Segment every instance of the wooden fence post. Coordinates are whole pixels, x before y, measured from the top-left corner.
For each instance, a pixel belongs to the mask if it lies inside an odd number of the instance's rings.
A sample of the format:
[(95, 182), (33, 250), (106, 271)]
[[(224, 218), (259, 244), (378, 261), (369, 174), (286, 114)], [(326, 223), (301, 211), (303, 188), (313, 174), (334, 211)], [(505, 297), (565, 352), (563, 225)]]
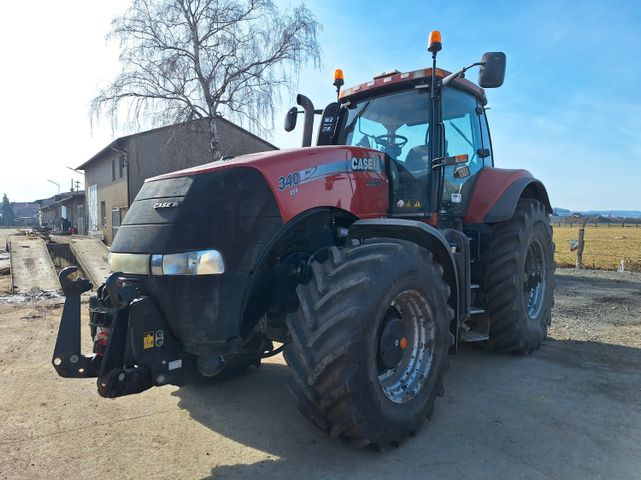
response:
[(584, 247), (584, 229), (582, 226), (579, 230), (578, 246), (577, 250), (576, 263), (576, 268), (578, 269), (582, 268), (582, 258)]

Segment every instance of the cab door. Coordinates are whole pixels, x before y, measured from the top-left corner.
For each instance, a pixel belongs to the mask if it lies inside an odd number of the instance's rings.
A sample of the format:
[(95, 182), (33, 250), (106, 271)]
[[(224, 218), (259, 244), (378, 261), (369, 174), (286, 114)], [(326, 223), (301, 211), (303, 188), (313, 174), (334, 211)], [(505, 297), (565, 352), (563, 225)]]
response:
[[(453, 88), (446, 88), (443, 93), (442, 110), (442, 123), (445, 135), (444, 152), (445, 156), (467, 155), (468, 161), (464, 164), (460, 164), (444, 167), (443, 176), (443, 187), (440, 214), (445, 217), (461, 217), (465, 214), (468, 199), (471, 194), (474, 176), (486, 165), (491, 165), (491, 149), (488, 138), (484, 140), (482, 132), (482, 120), (484, 123), (484, 110), (475, 97)], [(455, 174), (462, 166), (467, 166), (469, 170), (469, 175), (464, 176), (468, 171), (462, 170)]]

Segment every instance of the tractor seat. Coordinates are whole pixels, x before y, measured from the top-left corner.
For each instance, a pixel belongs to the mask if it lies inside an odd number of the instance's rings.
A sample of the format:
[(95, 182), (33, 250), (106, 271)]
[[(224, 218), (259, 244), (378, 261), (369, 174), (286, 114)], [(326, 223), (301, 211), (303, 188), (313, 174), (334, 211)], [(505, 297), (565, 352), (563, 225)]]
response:
[(411, 171), (415, 171), (424, 170), (428, 168), (429, 149), (430, 149), (429, 145), (420, 145), (412, 148), (408, 152), (404, 163), (406, 168)]

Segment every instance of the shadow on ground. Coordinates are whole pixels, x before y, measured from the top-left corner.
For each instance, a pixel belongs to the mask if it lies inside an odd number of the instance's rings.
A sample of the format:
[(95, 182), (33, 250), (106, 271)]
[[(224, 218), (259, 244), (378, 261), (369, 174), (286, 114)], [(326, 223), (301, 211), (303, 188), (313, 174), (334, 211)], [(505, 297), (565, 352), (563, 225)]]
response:
[(467, 345), (452, 360), (452, 366), (445, 379), (446, 395), (437, 402), (434, 420), (425, 423), (420, 433), (402, 445), (379, 453), (366, 449), (360, 450), (325, 435), (307, 423), (296, 411), (295, 404), (286, 387), (287, 367), (281, 364), (267, 364), (241, 378), (222, 383), (184, 387), (176, 391), (180, 407), (187, 410), (193, 419), (224, 436), (268, 455), (268, 460), (213, 467), (210, 478), (222, 479), (287, 478), (333, 479), (338, 478), (386, 478), (400, 475), (405, 478), (496, 478), (497, 474), (509, 478), (638, 478), (641, 463), (641, 350), (628, 347), (588, 342), (548, 340), (536, 354), (528, 357), (493, 354)]
[[(635, 278), (630, 278), (625, 274), (623, 275), (612, 272), (613, 275), (619, 275), (621, 278), (609, 278), (595, 275), (598, 274), (603, 275), (604, 272), (598, 271), (582, 270), (583, 275), (567, 274), (569, 273), (557, 274), (555, 277), (557, 286), (561, 285), (566, 286), (577, 286), (592, 288), (613, 288), (621, 287), (629, 289), (638, 294), (641, 294), (641, 283)], [(594, 276), (589, 274), (595, 272)]]

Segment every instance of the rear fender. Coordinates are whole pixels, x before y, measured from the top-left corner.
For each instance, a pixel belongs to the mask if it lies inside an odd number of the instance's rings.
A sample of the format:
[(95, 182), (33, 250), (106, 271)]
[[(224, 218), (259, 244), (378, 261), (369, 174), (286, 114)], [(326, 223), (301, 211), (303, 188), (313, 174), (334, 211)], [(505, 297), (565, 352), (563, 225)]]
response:
[(478, 174), (464, 220), (465, 224), (494, 223), (504, 221), (512, 217), (520, 198), (530, 198), (540, 201), (545, 207), (548, 214), (552, 214), (552, 209), (548, 194), (542, 182), (536, 179), (526, 170), (514, 170), (491, 168), (485, 168)]

